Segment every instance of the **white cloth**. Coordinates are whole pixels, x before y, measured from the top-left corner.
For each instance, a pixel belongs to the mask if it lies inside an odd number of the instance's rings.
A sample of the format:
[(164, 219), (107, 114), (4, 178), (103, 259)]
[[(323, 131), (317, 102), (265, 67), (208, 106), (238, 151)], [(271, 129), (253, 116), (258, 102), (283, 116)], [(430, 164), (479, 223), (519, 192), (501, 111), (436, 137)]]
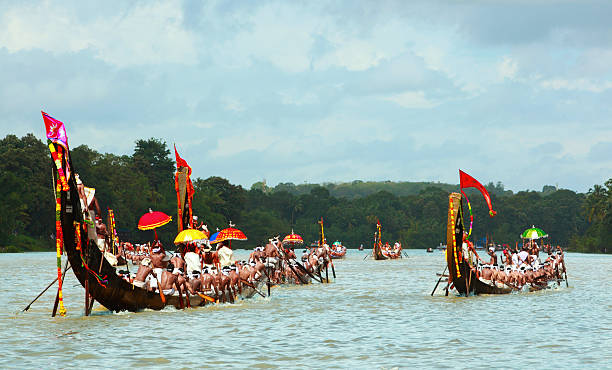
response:
[(225, 246), (224, 246), (218, 250), (218, 256), (221, 267), (228, 266), (234, 264), (233, 255), (233, 251), (229, 248)]
[(116, 256), (111, 253), (107, 252), (104, 252), (104, 256), (111, 266), (117, 266), (118, 262), (118, 260)]
[(193, 252), (187, 252), (184, 257), (186, 264), (186, 271), (190, 274), (194, 271), (202, 272), (201, 271), (201, 267), (200, 256), (197, 254)]
[(134, 280), (133, 283), (133, 285), (139, 288), (144, 288), (144, 287), (146, 283), (143, 281), (138, 281)]
[(529, 254), (527, 251), (522, 251), (518, 253), (518, 257), (522, 263), (526, 261)]
[(84, 185), (84, 191), (87, 201), (87, 205), (91, 204), (95, 195), (95, 188), (85, 187)]
[(520, 265), (519, 264), (519, 259), (518, 254), (512, 254), (512, 263), (516, 266)]

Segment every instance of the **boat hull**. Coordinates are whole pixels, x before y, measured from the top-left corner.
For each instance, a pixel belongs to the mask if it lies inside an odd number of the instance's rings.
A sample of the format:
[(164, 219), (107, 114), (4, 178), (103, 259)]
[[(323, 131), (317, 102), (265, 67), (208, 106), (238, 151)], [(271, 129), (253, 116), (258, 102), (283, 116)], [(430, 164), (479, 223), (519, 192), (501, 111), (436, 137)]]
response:
[[(63, 245), (74, 274), (82, 286), (87, 288), (91, 297), (108, 309), (114, 311), (139, 311), (145, 309), (160, 310), (167, 306), (173, 306), (178, 308), (182, 306), (178, 295), (165, 296), (165, 303), (159, 293), (151, 292), (133, 285), (117, 275), (115, 267), (111, 266), (103, 256), (95, 242), (88, 240), (87, 233), (83, 226), (84, 224), (74, 175), (68, 180), (69, 190), (61, 192), (61, 201), (60, 218), (63, 237)], [(255, 289), (244, 285), (240, 298), (251, 298), (255, 293)], [(193, 296), (189, 299), (193, 307), (206, 304), (200, 296)], [(255, 286), (260, 286), (262, 282), (258, 281)], [(93, 275), (99, 276), (99, 280)], [(80, 234), (80, 239), (76, 236)]]

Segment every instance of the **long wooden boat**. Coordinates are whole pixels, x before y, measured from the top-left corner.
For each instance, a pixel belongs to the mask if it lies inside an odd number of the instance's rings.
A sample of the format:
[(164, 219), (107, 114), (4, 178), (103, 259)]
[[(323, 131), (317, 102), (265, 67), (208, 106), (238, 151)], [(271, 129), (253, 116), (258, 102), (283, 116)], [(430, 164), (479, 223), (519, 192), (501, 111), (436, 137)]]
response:
[[(479, 278), (476, 267), (471, 265), (463, 255), (462, 245), (464, 232), (462, 198), (460, 193), (451, 193), (449, 196), (449, 202), (447, 224), (447, 240), (446, 259), (449, 275), (449, 284), (456, 289), (460, 295), (481, 294), (507, 294), (517, 290), (502, 284), (499, 285), (483, 281)], [(555, 284), (559, 284), (559, 279), (545, 281), (540, 285), (533, 285), (529, 287), (529, 291), (539, 290), (549, 288)]]
[(512, 292), (512, 288), (502, 288), (484, 283), (477, 276), (476, 272), (462, 256), (462, 246), (464, 227), (462, 213), (462, 201), (460, 193), (450, 193), (449, 200), (447, 230), (447, 251), (446, 255), (449, 274), (449, 281), (460, 294), (467, 295), (470, 293), (477, 294), (506, 294)]
[[(163, 301), (159, 293), (151, 292), (133, 285), (120, 277), (115, 269), (103, 256), (95, 241), (89, 240), (79, 198), (75, 176), (68, 176), (67, 181), (68, 187), (67, 191), (60, 190), (61, 206), (59, 213), (63, 238), (63, 246), (75, 276), (91, 297), (108, 309), (114, 311), (139, 311), (145, 309), (160, 310), (167, 306), (182, 307), (181, 300), (178, 295), (165, 296)], [(263, 283), (259, 281), (252, 287), (244, 286), (240, 298), (251, 298)], [(189, 302), (192, 307), (206, 305), (208, 301), (199, 296), (192, 295)], [(62, 158), (64, 168), (68, 165), (74, 171), (69, 154)], [(53, 175), (57, 179), (58, 174), (57, 167)]]
[(383, 247), (382, 238), (382, 227), (379, 220), (377, 223), (377, 230), (375, 236), (373, 248), (372, 255), (375, 260), (380, 260), (397, 259), (402, 257), (402, 251), (401, 246), (398, 251), (393, 250)]

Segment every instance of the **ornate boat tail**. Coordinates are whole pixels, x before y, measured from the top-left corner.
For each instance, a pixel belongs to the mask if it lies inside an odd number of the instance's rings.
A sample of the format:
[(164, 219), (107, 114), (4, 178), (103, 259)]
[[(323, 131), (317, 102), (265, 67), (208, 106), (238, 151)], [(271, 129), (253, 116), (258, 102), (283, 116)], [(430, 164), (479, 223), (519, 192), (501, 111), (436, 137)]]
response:
[(192, 171), (191, 167), (187, 163), (183, 158), (181, 158), (177, 151), (176, 146), (174, 146), (176, 160), (177, 170), (175, 174), (175, 188), (177, 195), (177, 201), (178, 207), (177, 212), (178, 220), (177, 224), (179, 233), (185, 229), (194, 227), (193, 222), (192, 201), (194, 193), (194, 190), (190, 176)]
[(464, 259), (462, 246), (464, 229), (462, 213), (463, 214), (461, 194), (454, 192), (449, 195), (449, 202), (447, 224), (447, 245), (446, 256), (449, 275), (449, 282), (461, 295), (478, 294), (505, 294), (509, 293), (513, 290), (509, 288), (502, 288), (484, 283), (478, 277), (475, 269)]
[[(60, 191), (61, 205), (59, 212), (62, 231), (64, 248), (75, 275), (83, 287), (87, 285), (90, 296), (109, 310), (118, 311), (124, 310), (137, 311), (146, 308), (161, 309), (165, 306), (159, 295), (136, 287), (119, 277), (114, 269), (102, 255), (95, 241), (88, 238), (87, 228), (96, 226), (87, 224), (84, 220), (78, 193), (75, 177), (71, 176), (67, 179), (68, 191)], [(70, 157), (64, 155), (64, 160), (68, 159), (68, 167), (73, 168)], [(57, 178), (58, 174), (57, 168), (53, 175)]]
[(382, 250), (382, 227), (379, 220), (377, 220), (377, 230), (375, 234), (375, 237), (373, 251), (373, 256), (375, 260), (384, 260), (388, 259), (387, 257), (383, 255)]
[[(463, 277), (459, 264), (464, 262), (463, 261), (461, 253), (461, 246), (457, 241), (462, 242), (463, 226), (460, 215), (461, 211), (461, 195), (458, 193), (451, 193), (449, 196), (449, 200), (447, 224), (447, 247), (446, 256), (449, 275), (449, 284), (452, 283), (456, 286)], [(465, 292), (465, 286), (462, 287), (464, 291), (459, 293)]]

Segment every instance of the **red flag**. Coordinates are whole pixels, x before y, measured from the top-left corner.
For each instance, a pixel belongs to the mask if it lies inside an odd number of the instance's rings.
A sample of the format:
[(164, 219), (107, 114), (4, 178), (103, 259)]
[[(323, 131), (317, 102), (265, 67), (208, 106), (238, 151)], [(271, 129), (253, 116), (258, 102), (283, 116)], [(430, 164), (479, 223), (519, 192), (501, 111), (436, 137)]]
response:
[(68, 152), (68, 146), (66, 130), (64, 124), (60, 121), (52, 117), (43, 111), (41, 111), (45, 126), (47, 138), (52, 142), (56, 144), (61, 145)]
[(481, 192), (487, 203), (489, 210), (490, 217), (496, 216), (496, 212), (492, 208), (491, 199), (489, 194), (485, 187), (479, 182), (475, 179), (463, 171), (459, 170), (460, 178), (460, 188), (462, 189), (471, 187), (476, 188)]
[(176, 159), (177, 169), (178, 169), (181, 167), (187, 167), (188, 169), (188, 175), (190, 176), (192, 172), (192, 170), (191, 168), (184, 159), (181, 158), (178, 153), (176, 147), (175, 143), (174, 145), (175, 155)]

